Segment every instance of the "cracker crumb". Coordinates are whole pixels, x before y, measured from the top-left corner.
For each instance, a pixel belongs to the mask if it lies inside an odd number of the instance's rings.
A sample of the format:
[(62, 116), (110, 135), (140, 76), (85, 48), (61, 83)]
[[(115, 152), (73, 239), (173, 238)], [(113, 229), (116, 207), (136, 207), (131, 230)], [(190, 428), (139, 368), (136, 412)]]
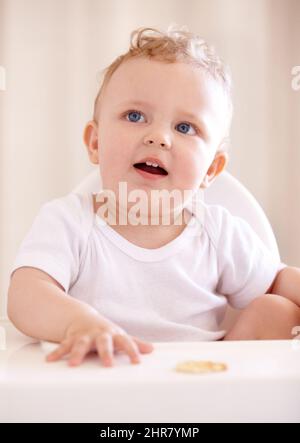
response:
[(208, 373), (225, 371), (228, 369), (226, 364), (218, 362), (206, 361), (197, 361), (189, 360), (191, 361), (186, 361), (178, 363), (175, 369), (177, 372), (205, 374)]

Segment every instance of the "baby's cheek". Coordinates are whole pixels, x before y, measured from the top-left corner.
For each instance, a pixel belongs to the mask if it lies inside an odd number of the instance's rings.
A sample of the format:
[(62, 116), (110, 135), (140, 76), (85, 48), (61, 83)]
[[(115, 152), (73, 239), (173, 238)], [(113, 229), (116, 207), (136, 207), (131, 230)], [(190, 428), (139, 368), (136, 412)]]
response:
[(194, 163), (188, 162), (183, 162), (180, 166), (180, 168), (177, 175), (177, 180), (178, 186), (182, 189), (193, 189), (197, 186), (201, 179), (201, 175), (203, 175), (203, 171), (200, 171), (200, 168), (197, 168), (196, 164), (193, 162)]

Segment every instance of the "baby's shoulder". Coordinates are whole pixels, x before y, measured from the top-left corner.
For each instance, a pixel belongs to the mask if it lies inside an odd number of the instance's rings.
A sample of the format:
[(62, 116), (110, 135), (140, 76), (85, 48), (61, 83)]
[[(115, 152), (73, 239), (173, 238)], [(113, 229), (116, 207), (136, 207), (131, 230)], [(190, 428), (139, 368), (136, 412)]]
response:
[(203, 227), (207, 234), (210, 238), (213, 244), (217, 247), (221, 236), (225, 233), (229, 235), (231, 230), (236, 230), (238, 226), (240, 227), (243, 222), (241, 218), (234, 215), (226, 208), (224, 206), (215, 204), (209, 204), (203, 203)]
[(66, 224), (74, 226), (76, 225), (77, 229), (82, 229), (87, 233), (92, 227), (93, 219), (92, 194), (88, 193), (84, 194), (78, 194), (73, 192), (61, 197), (55, 198), (43, 204), (41, 211), (50, 216), (58, 218)]

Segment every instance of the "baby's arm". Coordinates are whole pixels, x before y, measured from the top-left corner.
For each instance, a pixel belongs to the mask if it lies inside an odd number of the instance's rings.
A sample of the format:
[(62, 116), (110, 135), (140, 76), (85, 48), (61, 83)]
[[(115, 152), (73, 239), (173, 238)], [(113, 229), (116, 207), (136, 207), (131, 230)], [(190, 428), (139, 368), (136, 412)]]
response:
[(94, 316), (98, 313), (92, 307), (77, 300), (67, 295), (60, 284), (47, 274), (38, 269), (30, 267), (17, 268), (12, 277), (8, 292), (8, 316), (17, 328), (27, 335), (42, 340), (47, 340), (55, 342), (59, 342), (63, 340), (67, 328), (74, 319), (79, 316)]
[(279, 272), (278, 272), (274, 281), (270, 289), (269, 293), (276, 294), (284, 297), (288, 299), (300, 307), (300, 268), (294, 267), (286, 267)]
[(92, 307), (73, 298), (64, 292), (63, 288), (58, 282), (42, 271), (31, 267), (18, 268), (13, 274), (8, 291), (8, 315), (13, 324), (26, 335), (39, 339), (61, 343), (60, 347), (48, 356), (50, 360), (55, 360), (70, 352), (69, 364), (75, 365), (80, 363), (90, 350), (97, 350), (105, 365), (111, 366), (113, 362), (113, 350), (124, 350), (130, 357), (133, 364), (139, 362), (139, 351), (143, 353), (152, 352), (152, 345), (127, 335), (125, 331), (101, 315)]

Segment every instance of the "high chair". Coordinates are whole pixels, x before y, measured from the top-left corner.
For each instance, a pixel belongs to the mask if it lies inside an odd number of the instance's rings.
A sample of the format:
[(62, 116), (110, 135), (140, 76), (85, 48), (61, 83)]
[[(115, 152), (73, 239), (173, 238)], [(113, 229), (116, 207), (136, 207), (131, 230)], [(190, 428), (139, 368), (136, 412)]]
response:
[[(271, 226), (262, 208), (254, 197), (238, 179), (234, 178), (228, 171), (223, 171), (212, 184), (209, 188), (204, 191), (204, 201), (208, 204), (217, 204), (223, 206), (230, 211), (232, 215), (238, 216), (244, 218), (250, 225), (261, 239), (274, 255), (279, 259), (279, 253), (277, 243)], [(98, 192), (102, 186), (99, 169), (93, 171), (79, 183), (80, 184), (73, 189), (73, 193)], [(233, 323), (241, 311), (228, 307), (225, 318), (222, 324), (222, 328), (228, 329)]]
[[(90, 353), (79, 367), (70, 368), (65, 359), (52, 363), (45, 362), (45, 355), (57, 348), (57, 343), (36, 340), (21, 333), (9, 321), (0, 325), (7, 336), (7, 347), (2, 347), (0, 371), (0, 422), (13, 422), (120, 423), (185, 423), (232, 422), (236, 423), (255, 422), (300, 422), (300, 377), (299, 340), (283, 340), (170, 342), (154, 343), (154, 352), (142, 355), (140, 365), (131, 365), (125, 352), (116, 352), (114, 356), (114, 367), (104, 368), (97, 353)], [(223, 205), (234, 214), (245, 218), (276, 257), (279, 253), (272, 229), (261, 207), (243, 185), (227, 172), (223, 172), (205, 193), (205, 202)], [(178, 373), (175, 369), (177, 364), (189, 360), (213, 361), (225, 364), (227, 370), (217, 373), (195, 374)], [(99, 191), (101, 187), (98, 171), (93, 171), (72, 192), (82, 193)], [(237, 312), (228, 308), (227, 324), (231, 323)]]

